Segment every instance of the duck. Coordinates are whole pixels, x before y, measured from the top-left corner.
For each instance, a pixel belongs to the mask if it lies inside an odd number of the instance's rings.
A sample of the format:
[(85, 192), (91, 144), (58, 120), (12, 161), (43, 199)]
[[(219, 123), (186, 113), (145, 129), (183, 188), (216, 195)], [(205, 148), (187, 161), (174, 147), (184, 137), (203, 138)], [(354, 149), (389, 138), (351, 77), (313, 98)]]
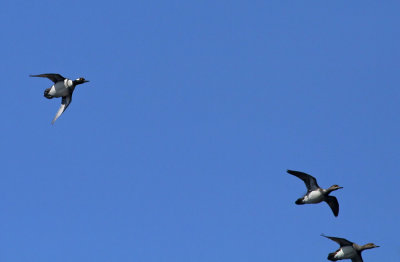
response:
[(47, 74), (30, 75), (30, 77), (42, 77), (47, 78), (54, 83), (50, 88), (45, 89), (44, 93), (44, 97), (49, 99), (61, 97), (62, 98), (60, 107), (56, 114), (51, 123), (53, 124), (69, 106), (72, 100), (72, 95), (76, 86), (85, 83), (89, 81), (82, 77), (73, 80), (66, 78), (59, 74), (49, 73), (45, 73)]
[(307, 188), (307, 193), (302, 197), (296, 200), (295, 204), (299, 205), (308, 204), (316, 204), (325, 201), (330, 207), (335, 217), (337, 217), (339, 213), (339, 204), (337, 198), (329, 195), (333, 191), (344, 188), (337, 185), (333, 185), (326, 189), (321, 188), (317, 183), (316, 178), (306, 173), (298, 171), (291, 170), (287, 170), (287, 174), (288, 173), (297, 177), (302, 180), (305, 184)]
[(329, 254), (327, 258), (328, 260), (333, 261), (341, 260), (346, 259), (351, 259), (352, 262), (363, 262), (362, 255), (361, 257), (361, 252), (367, 249), (370, 249), (380, 247), (372, 243), (368, 243), (364, 245), (361, 246), (353, 242), (347, 240), (343, 238), (334, 237), (326, 236), (322, 234), (321, 236), (325, 237), (333, 241), (334, 241), (340, 245), (340, 248), (334, 252)]

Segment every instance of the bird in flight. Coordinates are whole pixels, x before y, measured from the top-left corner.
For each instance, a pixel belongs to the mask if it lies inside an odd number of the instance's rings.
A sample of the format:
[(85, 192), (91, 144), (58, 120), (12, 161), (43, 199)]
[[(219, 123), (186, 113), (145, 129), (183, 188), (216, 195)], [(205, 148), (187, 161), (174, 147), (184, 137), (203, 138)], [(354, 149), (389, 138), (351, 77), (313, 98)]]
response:
[(307, 188), (307, 193), (303, 197), (296, 200), (295, 204), (299, 205), (308, 204), (315, 204), (324, 201), (328, 204), (333, 212), (334, 216), (337, 217), (339, 213), (339, 204), (336, 197), (328, 195), (333, 191), (343, 188), (337, 185), (334, 185), (326, 189), (320, 188), (317, 183), (317, 180), (312, 176), (308, 174), (299, 171), (287, 170), (287, 174), (288, 173), (295, 176), (302, 180), (305, 184)]
[(333, 237), (322, 235), (322, 236), (334, 241), (340, 245), (340, 248), (334, 252), (333, 252), (328, 255), (328, 260), (335, 261), (345, 259), (351, 259), (352, 262), (363, 262), (363, 260), (361, 254), (362, 251), (368, 249), (369, 249), (380, 247), (372, 243), (369, 243), (361, 246), (357, 244), (347, 240), (343, 238)]
[(45, 89), (44, 93), (44, 97), (51, 99), (55, 97), (62, 97), (61, 105), (54, 118), (51, 123), (53, 124), (69, 106), (72, 100), (72, 95), (76, 86), (83, 83), (90, 82), (82, 77), (75, 80), (68, 79), (58, 74), (48, 73), (50, 74), (29, 75), (32, 77), (42, 77), (47, 78), (54, 83), (50, 88)]

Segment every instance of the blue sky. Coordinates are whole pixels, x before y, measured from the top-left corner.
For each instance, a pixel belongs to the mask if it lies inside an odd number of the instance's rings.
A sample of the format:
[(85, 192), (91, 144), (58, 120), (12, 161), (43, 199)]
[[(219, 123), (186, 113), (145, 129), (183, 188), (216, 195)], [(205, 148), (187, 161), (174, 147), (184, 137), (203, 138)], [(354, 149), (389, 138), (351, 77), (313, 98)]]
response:
[[(33, 1), (5, 0), (0, 3), (1, 61), (2, 90), (0, 115), (3, 121), (1, 139), (0, 260), (17, 262), (146, 261), (202, 262), (239, 261), (326, 261), (327, 254), (339, 248), (335, 242), (319, 237), (321, 233), (345, 238), (360, 244), (374, 242), (382, 247), (364, 252), (364, 261), (399, 261), (400, 245), (398, 240), (400, 211), (398, 201), (400, 147), (399, 136), (400, 91), (398, 85), (399, 57), (399, 1), (100, 1)], [(333, 193), (340, 201), (340, 214), (336, 219), (326, 204), (297, 206), (293, 202), (306, 191), (302, 181), (285, 173), (287, 169), (300, 170), (314, 175), (323, 188), (337, 183), (345, 188)], [(47, 79), (27, 77), (39, 73), (58, 73), (71, 78), (85, 77), (91, 82), (76, 88), (72, 104), (52, 127), (50, 123), (60, 104), (60, 99), (46, 100), (42, 92), (53, 84)]]

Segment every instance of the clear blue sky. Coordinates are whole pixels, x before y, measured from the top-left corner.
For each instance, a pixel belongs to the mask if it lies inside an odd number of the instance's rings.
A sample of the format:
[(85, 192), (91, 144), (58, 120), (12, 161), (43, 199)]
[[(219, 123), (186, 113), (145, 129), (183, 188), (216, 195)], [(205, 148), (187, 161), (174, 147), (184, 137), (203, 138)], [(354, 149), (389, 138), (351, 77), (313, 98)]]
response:
[[(364, 252), (365, 262), (397, 262), (400, 258), (400, 207), (399, 203), (400, 165), (399, 13), (400, 1), (113, 1), (44, 1), (4, 0), (0, 2), (1, 64), (1, 138), (0, 261), (81, 262), (138, 261), (142, 262), (301, 261), (326, 261), (327, 254), (339, 248), (336, 243), (320, 237), (320, 233), (347, 238), (360, 244), (374, 242), (382, 247)], [(326, 204), (297, 206), (293, 202), (306, 191), (302, 181), (285, 173), (287, 169), (301, 170), (316, 176), (321, 187), (337, 184), (345, 188), (333, 193), (340, 201), (340, 214), (336, 219)], [(85, 77), (92, 82), (76, 87), (72, 104), (52, 127), (50, 123), (60, 104), (60, 99), (46, 100), (42, 92), (53, 84), (47, 79), (27, 77), (39, 73), (58, 73), (71, 78)]]

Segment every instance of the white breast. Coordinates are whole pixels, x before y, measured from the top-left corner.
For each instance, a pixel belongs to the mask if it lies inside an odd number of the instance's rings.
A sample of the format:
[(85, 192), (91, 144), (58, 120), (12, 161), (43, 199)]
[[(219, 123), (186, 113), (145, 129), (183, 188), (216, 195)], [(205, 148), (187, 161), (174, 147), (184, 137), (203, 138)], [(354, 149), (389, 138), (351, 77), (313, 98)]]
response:
[(357, 255), (357, 254), (353, 247), (349, 246), (345, 246), (340, 249), (339, 250), (334, 257), (334, 258), (339, 259), (348, 259), (352, 258)]
[(73, 85), (72, 80), (66, 79), (62, 82), (58, 82), (52, 86), (49, 92), (50, 95), (56, 97), (60, 97), (68, 95), (70, 93), (70, 89), (69, 91), (68, 87)]
[(323, 199), (323, 194), (318, 190), (316, 190), (311, 192), (304, 197), (304, 203), (320, 203)]

